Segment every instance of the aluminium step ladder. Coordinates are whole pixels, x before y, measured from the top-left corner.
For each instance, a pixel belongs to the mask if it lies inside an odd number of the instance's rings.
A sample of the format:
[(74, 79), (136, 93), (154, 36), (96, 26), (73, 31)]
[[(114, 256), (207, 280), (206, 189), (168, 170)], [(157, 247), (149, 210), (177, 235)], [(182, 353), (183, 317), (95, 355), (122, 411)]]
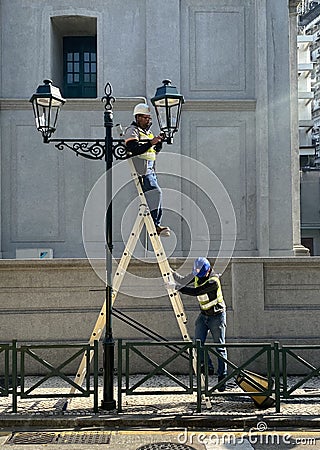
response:
[[(153, 248), (168, 294), (181, 334), (184, 341), (191, 341), (186, 325), (187, 319), (184, 309), (183, 303), (179, 292), (169, 285), (174, 286), (174, 278), (159, 235), (158, 235), (150, 212), (147, 203), (141, 184), (132, 159), (128, 159), (132, 178), (136, 186), (139, 195), (140, 201), (139, 211), (133, 227), (121, 258), (113, 277), (112, 292), (112, 305), (114, 304), (135, 248), (144, 225), (146, 226), (147, 232)], [(91, 346), (95, 340), (100, 340), (105, 326), (106, 306), (106, 300), (105, 300), (99, 314), (88, 342)], [(74, 380), (77, 385), (81, 386), (86, 374), (86, 357), (84, 355), (81, 361)], [(197, 371), (197, 366), (196, 349), (193, 352), (193, 367), (195, 374)], [(207, 408), (211, 409), (211, 403), (209, 397), (203, 397)], [(65, 411), (72, 398), (68, 398), (63, 408)], [(70, 395), (76, 391), (76, 387), (72, 386), (70, 390)], [(201, 384), (204, 385), (204, 375), (201, 374)], [(93, 355), (90, 351), (90, 362)]]

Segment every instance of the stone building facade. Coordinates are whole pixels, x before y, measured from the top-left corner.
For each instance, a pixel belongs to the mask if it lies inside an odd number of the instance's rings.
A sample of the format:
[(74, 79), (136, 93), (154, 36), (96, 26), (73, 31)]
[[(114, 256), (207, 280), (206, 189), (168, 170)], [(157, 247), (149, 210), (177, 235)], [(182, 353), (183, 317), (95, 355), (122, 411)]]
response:
[[(0, 190), (1, 212), (0, 316), (3, 341), (14, 339), (30, 342), (82, 342), (88, 338), (103, 301), (103, 284), (96, 274), (105, 270), (103, 225), (105, 203), (99, 190), (105, 169), (104, 163), (75, 156), (73, 151), (58, 151), (53, 144), (45, 145), (35, 129), (29, 98), (44, 78), (51, 78), (66, 98), (54, 138), (104, 138), (102, 98), (107, 80), (112, 84), (115, 97), (114, 122), (125, 126), (131, 122), (133, 107), (145, 98), (149, 101), (164, 78), (170, 78), (185, 98), (180, 129), (172, 144), (161, 151), (157, 164), (160, 182), (164, 190), (164, 223), (173, 230), (171, 237), (163, 241), (172, 266), (179, 270), (186, 260), (185, 274), (195, 256), (206, 255), (214, 262), (220, 255), (225, 262), (222, 279), (228, 310), (228, 342), (259, 342), (277, 340), (288, 343), (318, 343), (320, 262), (318, 258), (299, 258), (305, 251), (300, 242), (299, 150), (296, 41), (296, 1), (278, 0), (117, 0), (45, 0), (0, 0), (1, 31), (0, 112), (1, 134), (1, 181)], [(117, 300), (120, 310), (131, 314), (170, 339), (181, 339), (161, 278), (155, 270), (149, 245), (142, 237), (136, 250), (133, 271), (146, 276), (144, 287), (126, 282)], [(114, 257), (120, 256), (137, 213), (138, 204), (126, 161), (114, 163)], [(142, 339), (130, 328), (114, 320), (115, 337)], [(185, 303), (192, 334), (193, 322), (198, 310), (192, 298), (185, 298)], [(42, 255), (54, 256), (50, 261), (13, 261), (31, 254), (39, 259)], [(89, 259), (98, 261), (94, 274), (86, 258), (87, 243), (94, 249)]]
[[(54, 84), (60, 87), (67, 101), (61, 113), (55, 137), (72, 138), (104, 138), (103, 107), (100, 101), (107, 81), (111, 82), (117, 101), (115, 105), (115, 122), (125, 126), (131, 122), (133, 105), (145, 98), (149, 101), (164, 78), (170, 78), (185, 97), (180, 130), (172, 146), (166, 146), (157, 163), (161, 185), (168, 191), (164, 193), (165, 221), (174, 231), (172, 240), (166, 244), (169, 254), (178, 257), (188, 257), (206, 251), (212, 258), (218, 254), (222, 239), (235, 239), (234, 256), (292, 256), (300, 246), (298, 174), (298, 150), (292, 138), (292, 96), (297, 94), (290, 90), (290, 50), (289, 9), (287, 0), (209, 0), (163, 0), (160, 5), (152, 0), (108, 1), (71, 0), (68, 4), (62, 0), (40, 2), (33, 0), (18, 1), (1, 0), (1, 164), (2, 168), (1, 199), (1, 252), (3, 259), (24, 255), (23, 249), (52, 249), (53, 257), (86, 257), (81, 228), (86, 201), (93, 187), (105, 170), (103, 162), (91, 162), (66, 151), (58, 152), (52, 143), (45, 146), (35, 130), (29, 98), (44, 78), (51, 78)], [(124, 246), (123, 216), (131, 225), (137, 212), (128, 208), (135, 195), (134, 187), (122, 186), (115, 198), (114, 225), (114, 256), (120, 256)], [(224, 230), (223, 206), (218, 198), (225, 194), (230, 203), (234, 224), (231, 230)], [(216, 181), (209, 186), (201, 186), (202, 164)], [(175, 173), (166, 175), (172, 163), (171, 154), (185, 156), (175, 167)], [(92, 239), (103, 247), (103, 238), (92, 235)], [(79, 63), (76, 58), (79, 52), (85, 59)], [(223, 194), (216, 186), (222, 186)]]

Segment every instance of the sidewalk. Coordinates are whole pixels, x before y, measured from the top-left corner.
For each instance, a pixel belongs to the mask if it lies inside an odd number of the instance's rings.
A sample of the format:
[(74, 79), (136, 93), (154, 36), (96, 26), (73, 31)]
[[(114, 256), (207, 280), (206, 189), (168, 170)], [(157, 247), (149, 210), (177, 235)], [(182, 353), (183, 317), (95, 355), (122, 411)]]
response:
[[(320, 380), (314, 378), (310, 380), (300, 389), (295, 393), (308, 395), (317, 393), (319, 397), (310, 398), (304, 397), (281, 400), (281, 413), (276, 413), (274, 407), (264, 410), (258, 409), (249, 396), (239, 395), (244, 392), (232, 380), (228, 382), (227, 393), (233, 392), (235, 396), (214, 395), (211, 400), (212, 407), (209, 411), (203, 403), (201, 413), (196, 413), (196, 394), (182, 394), (166, 395), (167, 391), (174, 386), (168, 378), (162, 376), (154, 377), (143, 384), (144, 391), (150, 391), (150, 395), (139, 395), (123, 396), (122, 403), (122, 412), (100, 410), (96, 415), (93, 410), (93, 398), (73, 398), (66, 411), (62, 411), (65, 403), (65, 398), (44, 398), (18, 399), (18, 413), (12, 413), (12, 397), (0, 397), (0, 427), (4, 428), (41, 427), (82, 427), (87, 426), (122, 427), (183, 427), (214, 427), (243, 428), (255, 426), (260, 421), (266, 422), (268, 428), (277, 427), (304, 427), (320, 428)], [(46, 383), (38, 388), (35, 393), (42, 394), (69, 393), (69, 387), (61, 378), (50, 378)], [(34, 377), (26, 377), (26, 387), (32, 386), (42, 378)], [(103, 396), (102, 378), (99, 378), (99, 403)], [(300, 377), (289, 377), (290, 386), (298, 381)], [(117, 402), (117, 382), (116, 377), (114, 382), (115, 390), (114, 398)], [(163, 391), (164, 395), (152, 395), (154, 389)], [(133, 383), (138, 381), (139, 375), (130, 377)], [(183, 382), (186, 377), (178, 376)]]

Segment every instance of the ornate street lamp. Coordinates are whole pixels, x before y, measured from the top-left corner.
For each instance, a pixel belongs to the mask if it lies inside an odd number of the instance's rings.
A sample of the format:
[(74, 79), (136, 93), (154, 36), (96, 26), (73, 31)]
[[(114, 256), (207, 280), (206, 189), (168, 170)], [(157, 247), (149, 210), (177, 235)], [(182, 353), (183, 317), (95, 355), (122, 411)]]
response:
[(32, 102), (36, 126), (38, 130), (42, 133), (43, 139), (45, 143), (49, 142), (49, 139), (56, 129), (56, 125), (58, 116), (61, 106), (65, 103), (65, 99), (62, 98), (59, 88), (52, 85), (52, 81), (46, 78), (43, 85), (38, 86), (37, 90), (30, 100)]
[(157, 88), (155, 96), (150, 100), (155, 108), (160, 130), (165, 135), (165, 141), (170, 145), (173, 141), (173, 135), (178, 131), (181, 113), (181, 108), (184, 101), (183, 95), (179, 94), (176, 87), (171, 86), (171, 81), (166, 78), (163, 82), (163, 86)]
[[(40, 85), (30, 99), (33, 105), (34, 114), (37, 128), (42, 134), (44, 143), (56, 142), (55, 146), (60, 150), (67, 148), (73, 151), (78, 155), (93, 160), (105, 160), (106, 168), (106, 228), (105, 232), (106, 244), (106, 308), (105, 337), (103, 343), (104, 358), (103, 387), (103, 399), (101, 403), (101, 409), (110, 410), (115, 408), (113, 376), (114, 370), (114, 341), (112, 331), (112, 252), (113, 248), (112, 239), (112, 169), (113, 157), (119, 160), (128, 159), (131, 155), (127, 154), (123, 139), (116, 139), (112, 138), (113, 118), (113, 104), (116, 100), (112, 95), (112, 88), (110, 83), (105, 84), (105, 95), (102, 99), (105, 103), (104, 119), (105, 135), (104, 139), (50, 139), (55, 131), (59, 110), (65, 102), (60, 93), (59, 88), (53, 86), (51, 80), (44, 80), (44, 85)], [(166, 142), (171, 144), (174, 132), (178, 131), (183, 96), (178, 93), (175, 87), (170, 86), (170, 81), (165, 79), (163, 87), (157, 89), (156, 96), (151, 100), (155, 107), (160, 128), (165, 135)]]
[(60, 93), (59, 88), (52, 86), (51, 80), (44, 80), (44, 85), (39, 86), (35, 94), (31, 97), (30, 102), (32, 101), (37, 130), (42, 133), (44, 143), (56, 142), (56, 147), (60, 150), (67, 148), (75, 152), (76, 154), (92, 160), (100, 160), (105, 159), (106, 167), (106, 228), (105, 232), (106, 246), (106, 310), (105, 337), (103, 343), (104, 375), (103, 392), (103, 399), (101, 403), (102, 409), (109, 410), (115, 409), (113, 377), (114, 371), (114, 343), (112, 331), (112, 211), (112, 170), (113, 155), (118, 159), (127, 159), (126, 150), (123, 141), (112, 138), (113, 116), (113, 104), (116, 100), (112, 95), (112, 88), (109, 82), (105, 87), (105, 95), (102, 99), (105, 103), (104, 121), (105, 131), (105, 139), (49, 139), (56, 129), (57, 118), (60, 108), (65, 102)]

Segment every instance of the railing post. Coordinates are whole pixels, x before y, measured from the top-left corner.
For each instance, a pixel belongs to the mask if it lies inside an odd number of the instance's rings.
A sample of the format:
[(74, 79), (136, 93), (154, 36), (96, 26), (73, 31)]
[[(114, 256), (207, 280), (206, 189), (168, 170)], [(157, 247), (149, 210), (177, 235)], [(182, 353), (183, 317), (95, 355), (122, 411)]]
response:
[[(130, 386), (129, 380), (129, 376), (130, 358), (130, 343), (126, 342), (125, 345), (125, 386), (126, 392), (128, 391)], [(121, 347), (122, 349), (122, 346)]]
[(98, 377), (99, 369), (98, 348), (98, 340), (94, 340), (94, 388), (94, 411), (96, 414), (99, 410), (98, 400)]
[(189, 386), (191, 386), (193, 391), (194, 372), (193, 367), (194, 350), (194, 346), (192, 342), (190, 342), (188, 349), (188, 353), (189, 361), (188, 359), (189, 365), (188, 363), (189, 377)]
[(18, 386), (17, 379), (17, 341), (13, 339), (12, 344), (12, 409), (15, 414), (17, 411), (17, 395), (18, 397), (17, 388), (17, 384)]
[(195, 345), (196, 363), (196, 375), (197, 395), (197, 412), (200, 413), (201, 411), (202, 388), (201, 383), (201, 357), (200, 359), (201, 351), (201, 341), (197, 340)]
[(275, 382), (275, 392), (276, 408), (276, 412), (280, 413), (280, 394), (281, 396), (280, 389), (280, 357), (279, 342), (274, 342), (274, 362)]
[(117, 364), (118, 370), (118, 409), (117, 407), (118, 412), (122, 412), (122, 339), (118, 339), (118, 366)]

